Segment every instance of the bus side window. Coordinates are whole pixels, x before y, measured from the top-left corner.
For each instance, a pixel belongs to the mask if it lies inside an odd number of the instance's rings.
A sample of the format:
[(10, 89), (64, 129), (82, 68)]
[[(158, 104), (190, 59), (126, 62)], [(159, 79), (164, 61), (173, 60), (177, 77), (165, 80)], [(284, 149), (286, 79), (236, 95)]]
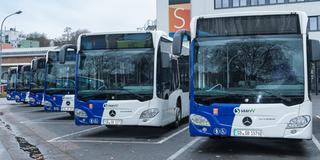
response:
[(172, 66), (170, 58), (172, 43), (172, 42), (166, 39), (162, 38), (161, 39), (159, 45), (157, 57), (157, 96), (162, 99), (168, 99), (170, 94), (172, 93), (172, 88), (173, 90), (172, 83)]
[(183, 56), (185, 55), (181, 56), (180, 55), (178, 62), (179, 60), (179, 67), (180, 83), (180, 88), (181, 88), (183, 92), (189, 92), (189, 56)]
[(177, 89), (178, 89), (179, 85), (179, 81), (178, 68), (178, 64), (177, 60), (173, 59), (171, 61), (172, 71), (172, 76), (171, 74), (172, 79), (172, 83), (171, 81), (172, 85), (172, 89), (171, 90), (173, 91)]

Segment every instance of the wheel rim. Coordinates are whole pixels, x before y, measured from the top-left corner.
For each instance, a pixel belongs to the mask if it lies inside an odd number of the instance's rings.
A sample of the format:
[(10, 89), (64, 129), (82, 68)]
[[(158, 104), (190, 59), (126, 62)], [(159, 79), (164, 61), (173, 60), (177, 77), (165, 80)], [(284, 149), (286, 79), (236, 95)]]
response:
[(178, 126), (180, 122), (181, 118), (181, 114), (180, 109), (179, 107), (176, 107), (176, 125)]

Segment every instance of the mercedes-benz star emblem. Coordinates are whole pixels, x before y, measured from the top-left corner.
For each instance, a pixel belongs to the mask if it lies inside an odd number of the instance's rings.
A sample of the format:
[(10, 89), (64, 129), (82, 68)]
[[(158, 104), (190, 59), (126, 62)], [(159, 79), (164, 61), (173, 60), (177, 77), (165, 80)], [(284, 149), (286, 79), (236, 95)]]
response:
[(116, 112), (113, 110), (112, 109), (109, 113), (109, 114), (111, 117), (115, 117), (116, 116)]
[(67, 101), (66, 104), (67, 105), (69, 106), (71, 103), (70, 101)]
[(242, 123), (246, 126), (250, 126), (252, 123), (252, 119), (249, 117), (245, 117), (242, 122), (244, 122)]

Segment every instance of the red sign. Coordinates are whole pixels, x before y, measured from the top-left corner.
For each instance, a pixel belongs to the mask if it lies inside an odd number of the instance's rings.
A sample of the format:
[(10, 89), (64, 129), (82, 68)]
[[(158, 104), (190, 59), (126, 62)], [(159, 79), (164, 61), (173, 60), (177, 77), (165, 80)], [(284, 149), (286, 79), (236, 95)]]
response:
[(191, 4), (189, 3), (182, 3), (184, 4), (179, 4), (169, 5), (169, 31), (170, 33), (175, 32), (182, 29), (189, 30), (190, 30), (190, 24)]

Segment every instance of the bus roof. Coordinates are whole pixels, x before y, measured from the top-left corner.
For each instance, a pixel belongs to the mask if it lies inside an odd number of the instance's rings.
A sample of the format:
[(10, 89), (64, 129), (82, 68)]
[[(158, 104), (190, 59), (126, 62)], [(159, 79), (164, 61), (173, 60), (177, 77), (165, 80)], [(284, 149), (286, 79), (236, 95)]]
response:
[(193, 17), (191, 21), (191, 28), (192, 32), (191, 33), (192, 38), (195, 38), (196, 36), (196, 32), (197, 20), (203, 18), (203, 19), (214, 18), (232, 17), (251, 16), (257, 16), (276, 15), (288, 15), (295, 14), (299, 15), (300, 20), (301, 32), (302, 34), (306, 34), (307, 32), (306, 27), (307, 29), (308, 21), (308, 17), (306, 13), (301, 11), (257, 11), (253, 12), (235, 12), (227, 13), (215, 14), (211, 14)]
[[(161, 31), (117, 31), (113, 32), (103, 32), (89, 33), (85, 33), (80, 35), (78, 39), (78, 45), (76, 46), (81, 46), (81, 38), (84, 36), (89, 36), (104, 35), (121, 34), (132, 34), (147, 33), (151, 33), (153, 36), (154, 42), (154, 46), (157, 46), (156, 42), (161, 38), (159, 37), (163, 37), (167, 38), (167, 39), (172, 41), (172, 38), (168, 36), (165, 32)], [(77, 48), (80, 49), (80, 47)]]

